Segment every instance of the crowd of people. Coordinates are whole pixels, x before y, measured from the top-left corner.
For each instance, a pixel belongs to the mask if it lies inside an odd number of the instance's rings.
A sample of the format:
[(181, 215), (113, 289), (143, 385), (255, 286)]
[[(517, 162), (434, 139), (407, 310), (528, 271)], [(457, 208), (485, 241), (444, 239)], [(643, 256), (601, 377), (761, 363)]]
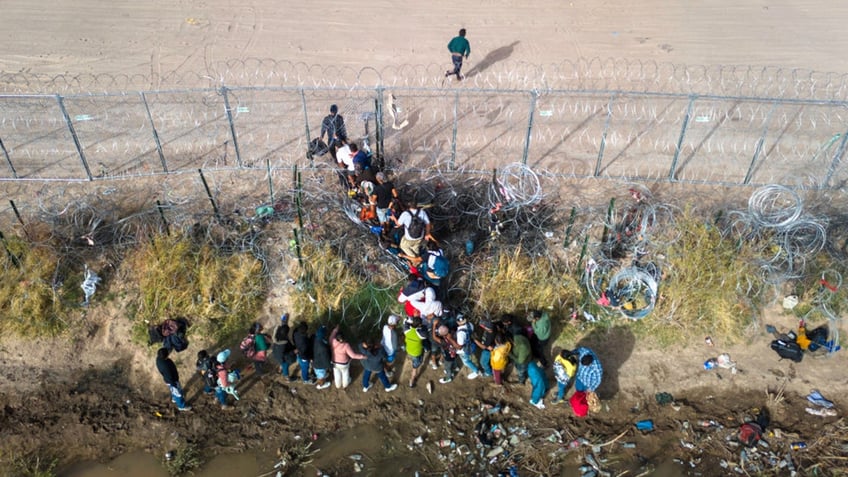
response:
[[(254, 323), (239, 347), (257, 376), (264, 376), (270, 361), (283, 378), (312, 385), (322, 390), (329, 388), (346, 389), (351, 383), (351, 365), (354, 360), (363, 363), (362, 391), (369, 392), (374, 377), (387, 393), (397, 390), (396, 364), (401, 350), (411, 366), (405, 381), (414, 388), (427, 362), (432, 369), (444, 371), (439, 383), (450, 384), (464, 368), (468, 379), (491, 379), (494, 385), (504, 386), (509, 372), (518, 384), (531, 383), (530, 404), (542, 410), (550, 381), (557, 382), (555, 405), (564, 402), (567, 389), (574, 383), (574, 392), (569, 402), (577, 415), (583, 415), (597, 403), (597, 390), (601, 383), (603, 372), (600, 361), (593, 351), (584, 347), (561, 351), (549, 359), (548, 342), (551, 336), (551, 319), (546, 311), (532, 311), (524, 318), (507, 313), (496, 320), (482, 319), (475, 326), (469, 318), (452, 310), (443, 303), (446, 298), (443, 283), (449, 273), (450, 263), (432, 233), (432, 224), (424, 207), (414, 198), (402, 201), (394, 184), (371, 164), (371, 156), (348, 139), (344, 120), (335, 104), (322, 122), (319, 144), (328, 138), (323, 153), (330, 153), (339, 168), (339, 182), (349, 195), (361, 201), (360, 219), (390, 245), (388, 249), (403, 261), (411, 274), (396, 298), (403, 309), (402, 317), (394, 314), (387, 317), (380, 339), (351, 343), (337, 325), (330, 331), (325, 324), (311, 330), (305, 320), (290, 327), (288, 314), (284, 314), (268, 336), (260, 323)], [(231, 401), (240, 399), (236, 387), (240, 374), (231, 367), (229, 349), (213, 355), (204, 350), (198, 352), (196, 368), (204, 380), (204, 392), (216, 395), (222, 409), (231, 409)], [(159, 350), (157, 365), (179, 410), (190, 410), (184, 398), (177, 371), (166, 347)], [(546, 371), (552, 362), (552, 380)]]

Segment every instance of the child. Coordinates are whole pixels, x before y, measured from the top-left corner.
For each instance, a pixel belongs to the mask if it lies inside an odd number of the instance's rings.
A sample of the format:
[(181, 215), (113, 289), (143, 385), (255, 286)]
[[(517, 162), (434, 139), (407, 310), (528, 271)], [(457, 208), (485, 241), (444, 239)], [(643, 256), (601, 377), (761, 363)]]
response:
[(498, 334), (495, 338), (495, 346), (491, 353), (491, 367), (493, 371), (495, 384), (499, 385), (503, 385), (503, 373), (509, 361), (509, 354), (511, 350), (511, 345), (507, 339), (502, 334)]
[(570, 381), (575, 375), (577, 367), (577, 359), (575, 355), (567, 350), (563, 350), (556, 357), (554, 361), (554, 372), (557, 382), (558, 388), (557, 395), (553, 403), (558, 404), (563, 402), (566, 389)]

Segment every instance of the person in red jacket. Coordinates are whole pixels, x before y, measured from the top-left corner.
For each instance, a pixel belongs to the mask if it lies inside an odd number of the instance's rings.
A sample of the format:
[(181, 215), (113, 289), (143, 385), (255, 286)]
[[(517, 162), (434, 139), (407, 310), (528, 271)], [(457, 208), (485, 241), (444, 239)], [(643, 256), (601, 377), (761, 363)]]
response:
[(332, 355), (334, 379), (334, 386), (338, 389), (343, 389), (348, 387), (350, 383), (350, 361), (353, 359), (365, 359), (364, 355), (354, 351), (350, 344), (346, 341), (343, 335), (339, 331), (338, 324), (331, 332), (329, 339), (332, 350)]

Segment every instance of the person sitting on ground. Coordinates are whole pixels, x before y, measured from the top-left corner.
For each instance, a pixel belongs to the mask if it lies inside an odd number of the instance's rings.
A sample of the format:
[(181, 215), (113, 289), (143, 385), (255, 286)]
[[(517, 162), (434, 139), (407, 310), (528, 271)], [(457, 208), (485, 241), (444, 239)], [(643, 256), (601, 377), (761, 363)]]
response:
[(179, 381), (179, 375), (175, 364), (169, 357), (169, 349), (162, 347), (157, 351), (156, 365), (158, 370), (169, 389), (172, 400), (176, 405), (179, 411), (190, 411), (192, 408), (186, 404), (183, 391)]
[(404, 321), (404, 336), (406, 352), (411, 362), (412, 370), (410, 377), (409, 384), (410, 389), (414, 386), (424, 359), (424, 345), (427, 339), (427, 330), (423, 327), (420, 317), (410, 318)]
[(458, 344), (457, 353), (465, 366), (469, 371), (467, 378), (471, 380), (476, 379), (480, 374), (480, 370), (474, 361), (475, 357), (475, 350), (476, 346), (473, 337), (473, 325), (468, 321), (464, 315), (460, 314), (457, 317), (456, 343)]
[(451, 332), (449, 327), (445, 325), (438, 325), (437, 332), (433, 334), (433, 338), (440, 348), (443, 358), (445, 376), (439, 380), (440, 383), (445, 384), (452, 382), (455, 373), (455, 369), (457, 352), (460, 348), (456, 341), (455, 337)]
[(399, 317), (393, 314), (387, 318), (387, 323), (383, 326), (381, 344), (386, 354), (386, 364), (385, 369), (387, 373), (388, 377), (392, 377), (392, 365), (395, 359), (395, 355), (398, 348), (398, 337), (395, 331), (399, 321)]
[(740, 426), (737, 437), (739, 442), (748, 447), (755, 447), (761, 439), (763, 435), (770, 423), (770, 413), (767, 407), (762, 407), (759, 411), (755, 419), (744, 423)]
[(364, 357), (363, 363), (364, 369), (362, 380), (363, 392), (368, 392), (371, 387), (370, 380), (372, 373), (375, 373), (383, 385), (386, 392), (391, 392), (397, 389), (397, 384), (391, 384), (384, 369), (386, 358), (385, 352), (381, 345), (363, 342), (360, 347), (360, 351)]
[(330, 335), (329, 340), (332, 351), (333, 363), (334, 383), (335, 389), (344, 389), (348, 387), (350, 383), (350, 363), (352, 359), (366, 359), (363, 354), (355, 352), (339, 330), (338, 324), (333, 329)]
[(537, 360), (532, 360), (528, 365), (527, 370), (532, 387), (530, 402), (530, 404), (540, 409), (546, 409), (542, 399), (547, 391), (547, 379), (543, 368)]
[(335, 159), (336, 156), (336, 150), (347, 141), (347, 135), (346, 128), (343, 116), (338, 113), (338, 106), (334, 104), (330, 106), (330, 114), (323, 118), (320, 133), (318, 140), (322, 141), (326, 134), (327, 139), (326, 143)]
[(578, 363), (577, 358), (574, 354), (567, 350), (563, 350), (555, 357), (553, 367), (555, 376), (557, 381), (558, 389), (556, 397), (553, 403), (558, 404), (564, 402), (564, 398), (567, 387), (571, 380), (575, 375)]
[(532, 355), (530, 342), (527, 336), (521, 334), (517, 334), (512, 337), (512, 346), (510, 356), (517, 374), (516, 378), (518, 383), (522, 385), (526, 383), (528, 375), (528, 366), (531, 360)]
[(503, 385), (503, 374), (509, 361), (509, 357), (511, 349), (511, 344), (504, 334), (497, 334), (495, 337), (495, 344), (491, 354), (491, 367), (493, 371), (495, 384), (499, 385)]
[(479, 325), (482, 330), (482, 335), (480, 339), (474, 338), (475, 343), (481, 350), (481, 352), (479, 360), (484, 376), (489, 377), (493, 376), (491, 365), (491, 353), (495, 345), (495, 337), (494, 326), (492, 322), (488, 320), (482, 320)]
[(411, 267), (416, 267), (422, 262), (421, 253), (421, 245), (423, 240), (435, 240), (431, 234), (432, 226), (428, 214), (419, 205), (414, 198), (408, 205), (406, 210), (399, 217), (397, 223), (399, 227), (403, 227), (404, 232), (401, 238), (399, 257), (406, 259)]
[(272, 335), (272, 355), (280, 366), (281, 374), (284, 378), (289, 379), (290, 373), (290, 366), (296, 359), (294, 352), (294, 347), (290, 340), (290, 328), (288, 324), (289, 314), (285, 313), (280, 317), (280, 322), (275, 328)]
[(331, 385), (329, 378), (329, 371), (332, 365), (332, 354), (328, 338), (328, 331), (325, 325), (321, 325), (316, 332), (313, 340), (312, 355), (312, 365), (316, 379), (316, 386), (318, 390), (329, 388)]

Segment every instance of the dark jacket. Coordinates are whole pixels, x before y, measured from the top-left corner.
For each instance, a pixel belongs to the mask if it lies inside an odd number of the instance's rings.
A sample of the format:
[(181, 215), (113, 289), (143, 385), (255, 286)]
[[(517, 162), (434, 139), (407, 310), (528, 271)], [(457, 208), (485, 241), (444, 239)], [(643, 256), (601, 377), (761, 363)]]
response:
[(310, 338), (307, 332), (301, 332), (296, 328), (292, 335), (292, 340), (296, 349), (300, 359), (311, 360), (312, 358), (312, 354)]
[(312, 364), (314, 369), (331, 369), (331, 352), (328, 340), (327, 339), (327, 329), (323, 326), (318, 329), (314, 338), (313, 347), (313, 360)]
[(343, 117), (339, 114), (331, 114), (324, 117), (321, 128), (321, 138), (326, 134), (328, 138), (327, 143), (332, 142), (335, 136), (342, 141), (346, 141), (347, 139), (346, 126)]
[(158, 370), (167, 384), (175, 384), (179, 382), (179, 377), (177, 369), (173, 361), (169, 358), (161, 358), (157, 357), (156, 361), (156, 365)]
[(384, 362), (386, 358), (385, 352), (381, 346), (377, 346), (373, 349), (366, 349), (360, 346), (360, 351), (365, 357), (363, 364), (364, 368), (372, 372), (381, 372), (384, 368)]

